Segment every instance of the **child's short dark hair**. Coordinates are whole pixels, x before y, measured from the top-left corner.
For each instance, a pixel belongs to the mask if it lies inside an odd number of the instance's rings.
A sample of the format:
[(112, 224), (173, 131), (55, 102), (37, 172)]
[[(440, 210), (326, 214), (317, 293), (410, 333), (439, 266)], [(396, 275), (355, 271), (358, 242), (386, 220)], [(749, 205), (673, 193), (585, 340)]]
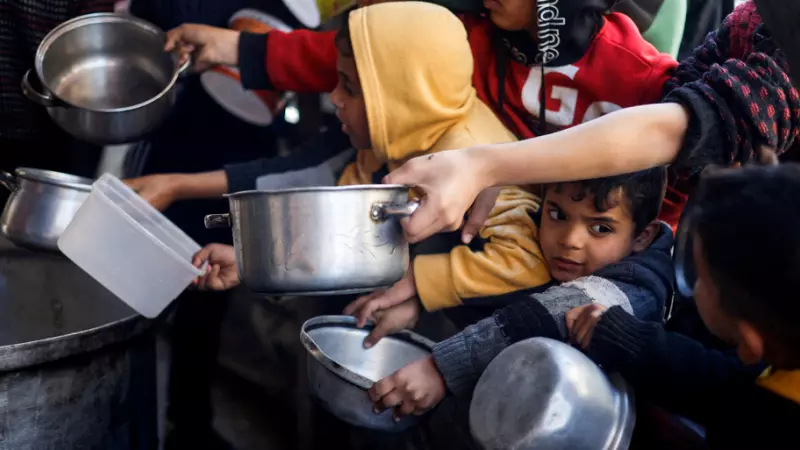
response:
[(334, 41), (337, 49), (340, 54), (348, 58), (354, 57), (354, 53), (350, 34), (349, 21), (349, 17), (351, 10), (344, 13), (341, 19), (341, 25), (335, 37)]
[(692, 200), (694, 204), (690, 212), (709, 269), (709, 273), (719, 292), (721, 306), (729, 315), (749, 321), (766, 337), (766, 361), (780, 368), (800, 369), (800, 327), (797, 322), (800, 315), (800, 190), (800, 165), (787, 164), (773, 167), (756, 166), (718, 171), (703, 177)]
[(572, 197), (574, 201), (581, 201), (588, 196), (594, 196), (594, 205), (597, 211), (604, 212), (616, 206), (611, 194), (617, 190), (621, 190), (624, 198), (629, 202), (631, 212), (635, 225), (635, 229), (637, 234), (644, 230), (658, 215), (665, 195), (667, 178), (666, 167), (657, 167), (645, 170), (623, 175), (565, 183), (558, 183), (546, 186), (546, 189), (554, 189), (558, 191), (565, 185), (574, 184), (579, 186), (578, 193)]

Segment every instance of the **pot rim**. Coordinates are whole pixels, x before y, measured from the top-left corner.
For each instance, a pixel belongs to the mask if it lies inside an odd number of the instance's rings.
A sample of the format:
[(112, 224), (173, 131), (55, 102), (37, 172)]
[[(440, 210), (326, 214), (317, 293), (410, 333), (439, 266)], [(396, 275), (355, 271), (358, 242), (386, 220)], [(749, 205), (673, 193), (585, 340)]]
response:
[(233, 198), (258, 195), (264, 194), (273, 195), (292, 194), (296, 193), (339, 192), (378, 190), (409, 190), (414, 187), (410, 185), (370, 184), (372, 185), (325, 186), (313, 187), (305, 187), (281, 189), (266, 189), (262, 190), (258, 189), (248, 190), (225, 194), (224, 197), (229, 198)]
[(0, 345), (0, 373), (60, 360), (78, 354), (86, 354), (134, 337), (154, 326), (157, 323), (131, 311), (131, 315), (125, 316), (107, 323), (68, 333), (49, 337), (4, 345)]
[(58, 101), (70, 107), (86, 111), (102, 113), (117, 113), (135, 110), (152, 104), (164, 97), (175, 85), (180, 75), (180, 68), (176, 67), (169, 82), (163, 90), (148, 100), (132, 105), (120, 108), (92, 108), (76, 105), (55, 94), (53, 89), (43, 75), (43, 62), (50, 46), (65, 33), (86, 25), (101, 23), (131, 23), (150, 33), (161, 36), (163, 41), (167, 38), (163, 31), (151, 23), (132, 15), (113, 13), (92, 13), (76, 17), (60, 24), (53, 29), (43, 38), (38, 47), (35, 54), (34, 68), (40, 83), (52, 96), (58, 98)]
[[(369, 332), (375, 327), (374, 322), (370, 321), (362, 328), (357, 328), (357, 319), (351, 316), (339, 315), (324, 315), (309, 319), (301, 326), (300, 339), (308, 354), (324, 367), (331, 372), (348, 383), (364, 390), (369, 390), (378, 380), (372, 380), (358, 374), (335, 361), (326, 354), (315, 344), (308, 331), (324, 327), (338, 327), (355, 328)], [(384, 337), (384, 339), (398, 339), (420, 347), (431, 353), (436, 342), (409, 330), (402, 330)]]
[(74, 189), (85, 192), (91, 192), (93, 180), (88, 178), (54, 171), (24, 167), (15, 169), (15, 174), (17, 178), (68, 188)]

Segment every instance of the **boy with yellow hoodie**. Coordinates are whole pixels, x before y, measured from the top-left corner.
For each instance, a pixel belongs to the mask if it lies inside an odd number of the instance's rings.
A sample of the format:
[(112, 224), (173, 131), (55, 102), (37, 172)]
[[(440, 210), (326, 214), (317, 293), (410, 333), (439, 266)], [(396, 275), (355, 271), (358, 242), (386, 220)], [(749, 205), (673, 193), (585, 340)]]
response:
[[(374, 182), (377, 170), (386, 163), (390, 172), (411, 157), (459, 147), (466, 142), (478, 143), (509, 142), (515, 139), (488, 107), (478, 99), (471, 82), (473, 63), (464, 25), (446, 9), (431, 4), (414, 2), (381, 4), (354, 11), (349, 15), (349, 25), (342, 28), (337, 36), (339, 82), (331, 96), (345, 131), (358, 151), (357, 162), (345, 170), (338, 184), (368, 184)], [(487, 223), (481, 231), (482, 245), (462, 246), (454, 234), (436, 236), (415, 247), (413, 261), (405, 277), (387, 292), (379, 292), (367, 297), (394, 297), (398, 301), (417, 296), (428, 311), (456, 306), (472, 300), (545, 285), (550, 279), (538, 247), (533, 215), (539, 208), (539, 198), (517, 186), (503, 189)]]
[[(391, 171), (410, 158), (439, 151), (481, 144), (508, 142), (516, 140), (486, 105), (479, 100), (472, 85), (473, 60), (465, 29), (457, 17), (443, 7), (423, 2), (391, 2), (354, 10), (337, 37), (339, 81), (331, 96), (345, 131), (358, 151), (357, 160), (343, 171), (338, 185), (377, 184), (385, 174), (378, 171), (386, 164)], [(531, 192), (517, 187), (502, 188), (488, 221), (480, 233), (480, 245), (462, 245), (456, 235), (435, 236), (412, 250), (415, 255), (405, 277), (386, 293), (395, 298), (418, 296), (428, 312), (454, 306), (479, 298), (485, 305), (486, 298), (520, 290), (545, 286), (551, 280), (539, 250), (533, 216), (538, 211), (540, 199)], [(239, 283), (234, 270), (223, 270), (232, 267), (233, 253), (230, 247), (211, 245), (196, 255), (196, 261), (209, 260), (214, 272), (198, 282), (211, 289), (227, 289)]]

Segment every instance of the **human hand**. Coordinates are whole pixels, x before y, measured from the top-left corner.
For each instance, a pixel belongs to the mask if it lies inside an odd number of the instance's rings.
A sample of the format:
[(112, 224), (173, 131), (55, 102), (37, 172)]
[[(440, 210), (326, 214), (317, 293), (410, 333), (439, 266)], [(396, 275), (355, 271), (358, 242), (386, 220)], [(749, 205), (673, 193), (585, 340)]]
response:
[(184, 24), (167, 32), (164, 51), (171, 52), (177, 49), (180, 54), (180, 63), (183, 64), (191, 55), (193, 70), (202, 71), (219, 64), (234, 66), (238, 66), (238, 48), (240, 32), (234, 30), (197, 24)]
[(158, 210), (163, 211), (178, 199), (179, 183), (180, 175), (174, 174), (158, 174), (123, 180), (123, 181), (145, 200)]
[(382, 311), (376, 311), (373, 315), (374, 327), (370, 334), (366, 337), (363, 344), (365, 348), (370, 348), (375, 345), (384, 337), (402, 330), (414, 328), (421, 312), (421, 306), (417, 298), (412, 298), (398, 305)]
[(237, 270), (234, 248), (232, 246), (220, 244), (209, 244), (194, 255), (192, 263), (198, 268), (207, 262), (208, 266), (205, 274), (195, 279), (193, 283), (201, 290), (210, 290), (219, 291), (231, 289), (239, 285), (240, 281)]
[(579, 345), (582, 349), (587, 350), (591, 341), (594, 329), (601, 318), (608, 308), (600, 304), (594, 303), (575, 308), (567, 312), (565, 316), (567, 329), (569, 333), (570, 339), (573, 343)]
[(492, 187), (484, 190), (479, 193), (472, 206), (467, 214), (467, 220), (462, 228), (462, 243), (469, 244), (476, 235), (480, 232), (487, 220), (496, 202), (496, 200), (502, 188), (498, 187)]
[(377, 312), (388, 309), (401, 304), (417, 295), (413, 269), (413, 265), (411, 265), (402, 279), (396, 283), (389, 289), (376, 291), (368, 295), (363, 296), (346, 306), (343, 313), (346, 315), (354, 315), (357, 319), (358, 327), (363, 327)]
[[(491, 185), (484, 181), (481, 166), (472, 155), (473, 151), (469, 149), (444, 152), (413, 158), (384, 178), (383, 183), (390, 184), (412, 185), (423, 194), (420, 206), (411, 217), (402, 220), (406, 238), (411, 243), (418, 242), (440, 231), (455, 231), (461, 227), (465, 213), (473, 204), (480, 193)], [(475, 208), (473, 222), (482, 225), (485, 219), (481, 214), (488, 216), (486, 205), (491, 197), (491, 192), (482, 197), (480, 205)], [(461, 239), (468, 237), (465, 231)], [(476, 233), (470, 231), (471, 237)], [(472, 224), (470, 230), (476, 227)]]
[(404, 416), (411, 415), (421, 415), (436, 406), (445, 397), (446, 391), (445, 382), (435, 363), (432, 355), (409, 364), (374, 384), (368, 391), (369, 398), (374, 403), (374, 412), (379, 413), (389, 408), (395, 408), (394, 420), (398, 421)]

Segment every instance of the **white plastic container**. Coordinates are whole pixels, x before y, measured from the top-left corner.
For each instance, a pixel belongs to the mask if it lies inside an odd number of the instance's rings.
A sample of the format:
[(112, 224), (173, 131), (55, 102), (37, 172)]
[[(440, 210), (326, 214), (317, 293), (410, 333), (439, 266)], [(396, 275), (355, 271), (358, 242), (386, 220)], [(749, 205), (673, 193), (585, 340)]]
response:
[(149, 318), (156, 317), (197, 277), (203, 273), (205, 268), (196, 268), (191, 264), (192, 256), (200, 250), (200, 246), (120, 180), (109, 174), (105, 174), (93, 184), (92, 191), (58, 241), (58, 247), (69, 259), (140, 314)]

